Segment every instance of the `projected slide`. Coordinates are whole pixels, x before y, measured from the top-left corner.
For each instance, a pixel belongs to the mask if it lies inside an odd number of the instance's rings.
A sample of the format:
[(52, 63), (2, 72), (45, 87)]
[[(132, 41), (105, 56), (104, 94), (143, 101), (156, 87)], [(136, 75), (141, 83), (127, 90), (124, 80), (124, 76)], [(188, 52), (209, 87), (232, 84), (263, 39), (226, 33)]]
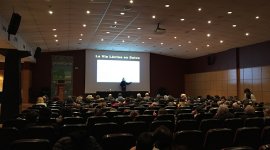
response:
[(124, 77), (127, 82), (139, 83), (140, 81), (140, 62), (138, 61), (131, 61), (113, 60), (97, 60), (97, 82), (115, 82), (119, 83)]
[(97, 91), (121, 91), (120, 83), (124, 77), (127, 82), (131, 82), (133, 83), (127, 86), (127, 91), (150, 91), (150, 54), (142, 52), (119, 52), (113, 51), (91, 50), (86, 50), (85, 65), (85, 93), (94, 93)]

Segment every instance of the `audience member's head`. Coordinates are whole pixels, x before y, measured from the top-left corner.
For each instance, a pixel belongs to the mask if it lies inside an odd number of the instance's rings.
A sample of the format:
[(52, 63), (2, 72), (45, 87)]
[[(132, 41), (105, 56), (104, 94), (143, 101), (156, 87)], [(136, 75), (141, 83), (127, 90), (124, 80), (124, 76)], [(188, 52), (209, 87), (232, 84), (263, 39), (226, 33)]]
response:
[(164, 126), (161, 126), (159, 127), (155, 130), (153, 134), (154, 142), (155, 147), (159, 149), (160, 150), (170, 150), (172, 145), (170, 144), (172, 144), (173, 136), (169, 129), (168, 128)]
[(265, 108), (264, 111), (264, 117), (270, 117), (270, 108), (268, 107), (269, 108)]
[(245, 113), (248, 114), (255, 114), (255, 108), (253, 106), (249, 105), (247, 105), (244, 110)]
[(136, 150), (152, 150), (154, 145), (154, 143), (153, 136), (151, 132), (144, 132), (140, 134), (137, 140), (136, 145)]
[(133, 119), (134, 119), (139, 115), (138, 111), (134, 110), (130, 111), (130, 112), (129, 116)]

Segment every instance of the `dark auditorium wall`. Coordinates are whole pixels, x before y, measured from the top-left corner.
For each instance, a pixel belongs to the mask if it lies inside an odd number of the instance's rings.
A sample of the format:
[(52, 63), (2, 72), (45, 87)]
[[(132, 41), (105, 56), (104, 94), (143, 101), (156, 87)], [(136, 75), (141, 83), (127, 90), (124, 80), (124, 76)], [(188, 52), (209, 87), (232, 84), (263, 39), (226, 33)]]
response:
[(52, 62), (51, 58), (52, 55), (73, 56), (73, 93), (75, 95), (81, 95), (84, 93), (85, 73), (85, 50), (76, 50), (74, 51), (54, 52), (43, 52), (40, 57), (37, 61), (33, 66), (33, 71), (32, 86), (31, 91), (32, 97), (35, 97), (39, 95), (41, 91), (48, 88), (50, 89), (51, 83), (51, 74)]
[(252, 45), (241, 47), (239, 50), (239, 64), (240, 68), (244, 68), (261, 66), (265, 66), (270, 65), (270, 41), (265, 42)]
[(160, 55), (151, 53), (150, 56), (150, 90), (151, 96), (155, 96), (155, 95), (159, 89), (165, 89), (167, 92), (175, 97), (177, 97), (183, 92), (185, 87), (184, 82), (184, 76), (186, 68), (185, 69), (184, 59), (180, 59), (178, 58)]
[[(231, 69), (235, 69), (236, 67), (236, 49), (232, 49), (218, 53), (191, 59), (187, 59), (185, 63), (186, 63), (187, 68), (186, 73), (190, 74), (194, 73), (209, 72), (213, 71)], [(212, 61), (212, 64), (208, 64), (210, 63), (207, 61)]]

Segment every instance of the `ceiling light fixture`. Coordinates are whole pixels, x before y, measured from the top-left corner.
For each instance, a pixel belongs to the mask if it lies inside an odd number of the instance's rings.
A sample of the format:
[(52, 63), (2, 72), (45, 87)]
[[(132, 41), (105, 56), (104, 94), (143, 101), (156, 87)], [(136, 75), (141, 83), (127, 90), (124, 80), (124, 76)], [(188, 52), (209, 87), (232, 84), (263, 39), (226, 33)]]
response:
[(54, 37), (57, 37), (57, 34), (55, 34)]
[(56, 31), (58, 29), (54, 28), (53, 27), (52, 31)]
[(213, 22), (210, 20), (208, 20), (207, 23), (210, 24)]
[(195, 29), (197, 28), (192, 28), (193, 31), (197, 30)]
[(247, 36), (249, 36), (251, 34), (247, 32), (247, 33), (244, 34)]
[(192, 41), (188, 41), (189, 45), (191, 42)]
[(130, 36), (127, 37), (130, 38)]
[(165, 6), (166, 8), (170, 7), (170, 5), (166, 4)]
[(80, 35), (81, 36), (83, 36), (82, 32)]
[(102, 39), (101, 37), (101, 41), (104, 41), (103, 37)]
[(177, 39), (176, 35), (174, 38), (175, 39)]
[(132, 0), (130, 0), (129, 3), (132, 4), (135, 2)]
[(151, 40), (153, 38), (149, 37), (148, 39)]
[(55, 39), (55, 42), (58, 42), (58, 39)]
[(255, 19), (259, 19), (261, 17), (257, 16), (256, 15)]
[(199, 13), (201, 10), (202, 12), (202, 8), (198, 8)]
[(144, 43), (146, 42), (141, 42)]
[(179, 19), (182, 21), (185, 21), (185, 19), (183, 18)]
[(178, 46), (180, 47), (183, 46), (179, 44)]
[(229, 14), (229, 15), (233, 13), (230, 11), (226, 13)]
[(122, 40), (123, 44), (125, 41), (126, 40)]
[(225, 41), (221, 40), (220, 39), (220, 43), (223, 43)]
[(208, 44), (205, 46), (210, 47), (210, 45)]
[(234, 24), (234, 25), (231, 26), (234, 27), (234, 28), (238, 26)]
[(212, 35), (209, 33), (205, 36), (210, 37)]
[(161, 42), (160, 44), (162, 45), (165, 44)]
[(81, 26), (85, 27), (88, 25), (84, 24)]
[(82, 41), (82, 39), (80, 38), (77, 40)]
[(125, 15), (125, 13), (124, 12), (120, 12), (120, 15)]
[(141, 30), (141, 27), (136, 28), (139, 30)]
[(106, 33), (109, 34), (111, 32), (107, 31)]
[(197, 52), (198, 50), (198, 48), (194, 48), (196, 49)]
[(88, 10), (87, 9), (86, 14), (90, 14), (90, 11)]
[(154, 15), (153, 14), (152, 19), (155, 19), (157, 17)]
[(49, 10), (48, 12), (51, 16), (54, 12), (52, 10)]

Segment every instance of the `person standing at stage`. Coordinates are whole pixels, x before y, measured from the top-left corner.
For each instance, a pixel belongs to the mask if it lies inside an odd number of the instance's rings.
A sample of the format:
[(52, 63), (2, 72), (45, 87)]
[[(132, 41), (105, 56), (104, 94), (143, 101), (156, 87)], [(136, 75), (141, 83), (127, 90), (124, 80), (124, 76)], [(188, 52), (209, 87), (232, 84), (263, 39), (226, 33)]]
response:
[(126, 90), (126, 86), (132, 83), (130, 82), (126, 82), (124, 77), (123, 79), (122, 77), (122, 80), (120, 84), (122, 92), (125, 92)]

